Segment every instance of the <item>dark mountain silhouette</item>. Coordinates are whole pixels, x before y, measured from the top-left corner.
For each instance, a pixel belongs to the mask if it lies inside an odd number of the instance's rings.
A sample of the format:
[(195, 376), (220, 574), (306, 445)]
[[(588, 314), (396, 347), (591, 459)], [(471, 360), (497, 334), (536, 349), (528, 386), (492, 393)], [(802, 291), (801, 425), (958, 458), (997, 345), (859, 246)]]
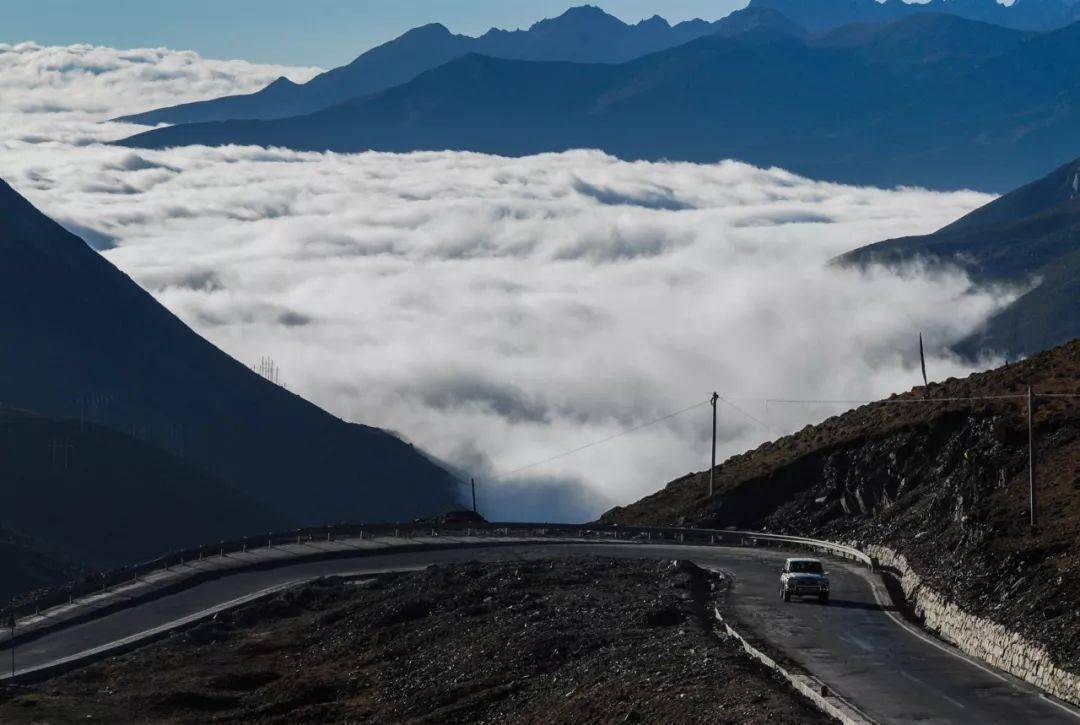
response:
[(220, 479), (191, 464), (152, 445), (98, 425), (76, 420), (59, 420), (15, 410), (0, 410), (0, 479), (6, 482), (0, 524), (38, 542), (37, 548), (88, 568), (101, 568), (145, 561), (174, 549), (212, 543), (227, 538), (285, 530), (293, 523), (288, 517), (234, 489)]
[(711, 33), (728, 34), (761, 26), (786, 28), (788, 32), (801, 33), (802, 29), (770, 8), (743, 10), (713, 24), (697, 19), (672, 26), (658, 15), (631, 26), (593, 6), (573, 7), (557, 18), (540, 21), (528, 29), (511, 31), (492, 29), (478, 38), (454, 34), (441, 24), (430, 24), (414, 29), (359, 56), (349, 64), (324, 73), (304, 84), (296, 84), (283, 77), (256, 93), (189, 103), (128, 116), (121, 120), (151, 125), (246, 119), (276, 119), (311, 113), (357, 97), (369, 95), (410, 81), (423, 72), (470, 53), (520, 60), (618, 63), (681, 44)]
[(778, 11), (811, 32), (819, 32), (854, 23), (876, 23), (889, 22), (922, 13), (946, 13), (967, 19), (990, 23), (1014, 29), (1043, 31), (1057, 29), (1080, 20), (1080, 4), (1075, 0), (1017, 0), (1007, 7), (996, 0), (932, 0), (924, 3), (906, 2), (900, 0), (794, 0), (750, 0), (748, 8), (770, 8)]
[[(410, 445), (381, 430), (343, 422), (283, 388), (260, 377), (194, 333), (155, 300), (81, 241), (35, 209), (5, 183), (0, 182), (0, 367), (0, 400), (7, 406), (59, 417), (84, 417), (170, 449), (295, 522), (316, 524), (328, 521), (397, 519), (434, 513), (459, 505), (454, 479)], [(208, 512), (221, 502), (211, 497), (205, 501)]]
[(466, 150), (511, 155), (594, 147), (628, 159), (666, 159), (707, 162), (733, 158), (759, 165), (776, 165), (816, 178), (886, 186), (905, 184), (1004, 191), (1047, 171), (1080, 148), (1080, 76), (1073, 72), (1080, 59), (1080, 23), (1049, 33), (1031, 34), (944, 15), (922, 14), (873, 29), (858, 29), (807, 39), (772, 30), (699, 38), (687, 44), (618, 65), (526, 62), (470, 54), (424, 74), (409, 83), (312, 114), (273, 121), (239, 121), (183, 125), (146, 132), (121, 142), (125, 145), (156, 148), (190, 144), (252, 144), (309, 150), (358, 151)]
[(864, 247), (840, 258), (845, 263), (897, 265), (920, 258), (959, 265), (981, 281), (1034, 286), (1000, 314), (991, 319), (985, 329), (960, 347), (969, 354), (986, 348), (1003, 352), (1014, 358), (1022, 354), (1030, 354), (1080, 336), (1080, 158), (1057, 169), (1046, 177), (1013, 191), (932, 234), (889, 240)]

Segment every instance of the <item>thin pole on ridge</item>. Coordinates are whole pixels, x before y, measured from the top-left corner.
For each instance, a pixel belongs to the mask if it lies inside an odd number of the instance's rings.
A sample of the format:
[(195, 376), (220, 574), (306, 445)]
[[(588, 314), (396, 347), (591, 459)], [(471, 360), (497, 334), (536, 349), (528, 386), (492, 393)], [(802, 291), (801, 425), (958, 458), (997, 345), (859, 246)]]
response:
[(1030, 528), (1034, 531), (1037, 525), (1037, 502), (1035, 465), (1036, 461), (1034, 427), (1034, 417), (1035, 397), (1029, 385), (1027, 393), (1027, 410), (1029, 441), (1029, 500)]
[(714, 391), (711, 396), (710, 401), (712, 408), (712, 435), (711, 458), (711, 463), (709, 475), (708, 498), (712, 498), (714, 494), (714, 483), (716, 460), (716, 440), (717, 418), (717, 403), (719, 398), (718, 393)]

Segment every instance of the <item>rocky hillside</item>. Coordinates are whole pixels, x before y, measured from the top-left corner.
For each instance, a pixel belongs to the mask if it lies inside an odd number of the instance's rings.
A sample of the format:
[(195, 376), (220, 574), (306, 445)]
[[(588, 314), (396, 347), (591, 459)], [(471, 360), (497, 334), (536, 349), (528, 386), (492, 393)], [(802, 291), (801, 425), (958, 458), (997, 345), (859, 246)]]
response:
[(706, 498), (708, 471), (687, 475), (637, 503), (605, 513), (605, 521), (749, 528), (885, 544), (903, 553), (927, 583), (975, 614), (990, 618), (1046, 646), (1057, 662), (1075, 671), (1080, 668), (1080, 478), (1080, 398), (1039, 398), (1035, 417), (1039, 526), (1029, 530), (1026, 401), (1022, 399), (956, 401), (949, 398), (1024, 394), (1030, 384), (1036, 392), (1080, 394), (1080, 340), (1017, 363), (960, 380), (952, 379), (856, 409), (732, 458), (717, 467), (717, 495)]
[(723, 583), (694, 566), (583, 557), (535, 562), (475, 563), (382, 577), (356, 585), (334, 580), (315, 583), (222, 616), (159, 644), (101, 662), (34, 687), (0, 689), (0, 722), (128, 721), (133, 712), (150, 721), (216, 722), (601, 723), (672, 722), (719, 723), (819, 723), (827, 720), (770, 671), (744, 655), (735, 641), (714, 636), (708, 602)]

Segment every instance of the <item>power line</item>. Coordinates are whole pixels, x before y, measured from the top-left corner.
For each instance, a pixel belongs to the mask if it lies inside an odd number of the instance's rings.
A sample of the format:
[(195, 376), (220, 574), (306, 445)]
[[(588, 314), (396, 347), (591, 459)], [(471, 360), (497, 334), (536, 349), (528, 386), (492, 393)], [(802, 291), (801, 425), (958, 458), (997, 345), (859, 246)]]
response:
[(525, 471), (611, 441), (675, 417), (696, 408), (711, 402), (706, 399), (681, 409), (646, 422), (612, 435), (550, 457), (512, 470), (494, 477), (492, 480), (501, 480)]
[[(1027, 399), (1027, 393), (956, 397), (910, 398), (880, 400), (840, 399), (810, 399), (747, 397), (727, 398), (720, 396), (719, 400), (768, 431), (776, 433), (780, 431), (737, 405), (732, 401), (749, 402), (760, 402), (766, 404), (851, 405), (898, 405), (927, 404), (953, 402), (978, 402)], [(490, 480), (497, 481), (614, 440), (675, 417), (706, 404), (710, 404), (710, 399), (706, 399), (686, 407), (606, 437), (495, 476)], [(1035, 398), (1080, 398), (1080, 394), (1066, 393), (1038, 393)]]
[(722, 396), (718, 399), (747, 418), (769, 431), (774, 433), (778, 431), (767, 423), (761, 420), (730, 401)]
[[(944, 402), (972, 402), (1002, 400), (1025, 399), (1027, 394), (1003, 394), (1005, 395), (950, 397), (914, 398), (874, 400), (864, 399), (804, 399), (782, 398), (742, 398), (738, 400), (757, 402), (786, 404), (861, 405), (877, 404), (886, 405), (930, 404)], [(1053, 394), (1040, 394), (1036, 397), (1057, 397)], [(1070, 394), (1065, 397), (1074, 397)]]

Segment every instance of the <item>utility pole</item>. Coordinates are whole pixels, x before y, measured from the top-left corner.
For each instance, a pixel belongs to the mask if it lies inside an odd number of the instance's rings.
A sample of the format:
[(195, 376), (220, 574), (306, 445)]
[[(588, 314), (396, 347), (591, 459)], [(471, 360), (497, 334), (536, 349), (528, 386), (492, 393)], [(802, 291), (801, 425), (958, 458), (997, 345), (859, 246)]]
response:
[(1034, 417), (1035, 397), (1029, 385), (1027, 398), (1028, 402), (1027, 416), (1028, 420), (1029, 444), (1029, 492), (1030, 526), (1033, 531), (1037, 525), (1037, 507), (1035, 461), (1036, 461), (1034, 427)]
[(919, 334), (919, 348), (922, 376), (924, 380), (924, 390), (928, 385), (923, 340), (921, 332)]
[(477, 512), (476, 491), (475, 478), (471, 478), (472, 504), (472, 509), (474, 513), (478, 513)]
[(714, 481), (716, 462), (716, 439), (718, 394), (714, 391), (710, 399), (712, 407), (712, 438), (711, 461), (709, 476), (708, 496), (711, 500), (714, 494)]

